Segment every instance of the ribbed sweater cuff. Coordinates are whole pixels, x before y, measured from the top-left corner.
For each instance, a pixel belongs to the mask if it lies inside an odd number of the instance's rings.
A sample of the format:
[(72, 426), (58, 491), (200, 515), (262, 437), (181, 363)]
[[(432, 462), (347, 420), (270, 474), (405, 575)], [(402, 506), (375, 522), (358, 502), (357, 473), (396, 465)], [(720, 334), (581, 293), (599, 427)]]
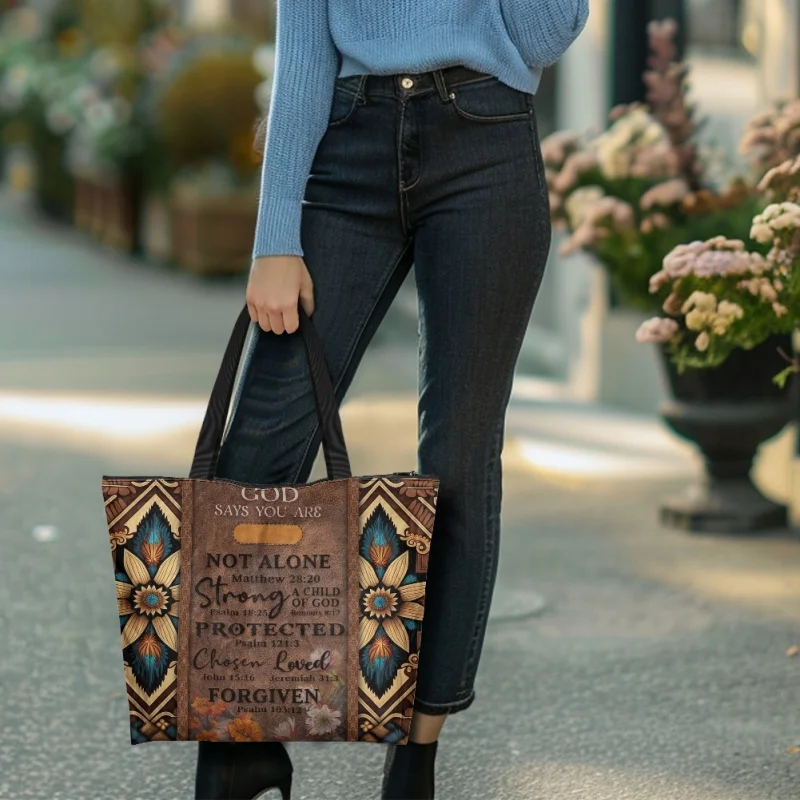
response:
[(269, 255), (294, 255), (303, 256), (300, 234), (302, 211), (302, 202), (298, 201), (268, 196), (260, 209), (255, 234), (252, 254), (253, 258)]

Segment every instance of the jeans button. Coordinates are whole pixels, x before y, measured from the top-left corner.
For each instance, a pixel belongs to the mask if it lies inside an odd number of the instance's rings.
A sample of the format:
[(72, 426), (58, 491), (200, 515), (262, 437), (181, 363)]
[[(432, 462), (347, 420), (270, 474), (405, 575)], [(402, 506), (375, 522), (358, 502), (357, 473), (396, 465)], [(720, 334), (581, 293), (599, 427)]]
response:
[(403, 77), (400, 82), (402, 87), (405, 89), (409, 89), (414, 86), (414, 82), (411, 78), (407, 77)]

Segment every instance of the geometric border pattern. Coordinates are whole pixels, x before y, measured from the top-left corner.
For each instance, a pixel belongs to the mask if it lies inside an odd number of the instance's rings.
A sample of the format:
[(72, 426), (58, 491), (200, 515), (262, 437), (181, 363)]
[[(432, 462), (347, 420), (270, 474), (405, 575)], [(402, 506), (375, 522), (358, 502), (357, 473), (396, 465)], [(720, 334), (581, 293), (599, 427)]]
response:
[(177, 629), (180, 604), (180, 550), (182, 485), (180, 481), (164, 479), (104, 479), (102, 484), (111, 551), (114, 563), (124, 672), (129, 710), (131, 743), (177, 740)]
[[(359, 740), (373, 742), (405, 743), (411, 726), (419, 660), (428, 563), (439, 482), (432, 479), (382, 476), (360, 480), (359, 523), (361, 566), (361, 622), (359, 692)], [(384, 597), (394, 610), (393, 614), (370, 613), (370, 596)], [(373, 662), (380, 658), (387, 674), (376, 676)]]

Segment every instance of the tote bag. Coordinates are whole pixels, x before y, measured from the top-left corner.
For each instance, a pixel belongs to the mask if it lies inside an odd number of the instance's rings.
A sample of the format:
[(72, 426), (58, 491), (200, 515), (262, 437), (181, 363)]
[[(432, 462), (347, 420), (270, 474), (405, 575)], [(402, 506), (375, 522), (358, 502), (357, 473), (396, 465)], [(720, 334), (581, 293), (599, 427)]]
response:
[(189, 478), (103, 476), (102, 487), (113, 563), (132, 745), (152, 741), (352, 741), (406, 743), (411, 722), (419, 660), (428, 565), (439, 485), (439, 479), (410, 472), (352, 477), (338, 409), (321, 342), (309, 317), (300, 306), (300, 329), (308, 359), (328, 478), (305, 484), (258, 485), (215, 478), (215, 470), (242, 350), (250, 323), (246, 306), (239, 316), (224, 355), (201, 428)]

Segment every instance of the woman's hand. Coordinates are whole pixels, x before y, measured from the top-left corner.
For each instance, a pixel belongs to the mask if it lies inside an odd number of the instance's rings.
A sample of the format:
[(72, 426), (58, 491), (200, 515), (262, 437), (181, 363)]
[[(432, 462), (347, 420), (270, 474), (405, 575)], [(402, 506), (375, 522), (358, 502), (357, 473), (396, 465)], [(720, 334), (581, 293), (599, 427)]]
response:
[(309, 317), (314, 312), (313, 282), (302, 257), (293, 255), (259, 256), (253, 260), (246, 291), (246, 300), (251, 320), (257, 323), (265, 332), (292, 333), (299, 328), (298, 299)]

